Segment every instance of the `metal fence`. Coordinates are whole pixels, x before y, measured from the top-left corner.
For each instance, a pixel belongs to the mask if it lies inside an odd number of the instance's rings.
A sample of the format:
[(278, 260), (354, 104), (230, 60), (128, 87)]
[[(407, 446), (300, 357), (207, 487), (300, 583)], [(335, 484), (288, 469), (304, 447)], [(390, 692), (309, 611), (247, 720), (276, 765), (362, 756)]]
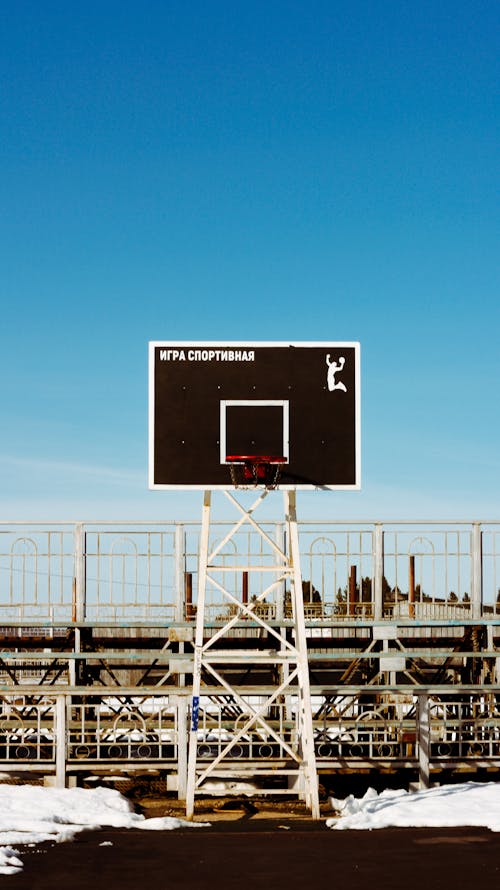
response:
[[(161, 693), (142, 695), (114, 696), (94, 690), (91, 696), (85, 697), (61, 691), (50, 695), (24, 695), (19, 692), (0, 695), (0, 765), (3, 770), (57, 773), (62, 784), (66, 773), (88, 771), (93, 769), (160, 770), (176, 773), (182, 786), (187, 763), (189, 708), (187, 695)], [(437, 769), (488, 767), (498, 769), (500, 765), (500, 709), (493, 693), (456, 691), (430, 694), (424, 690), (403, 694), (387, 690), (368, 701), (365, 690), (347, 694), (339, 688), (328, 695), (313, 696), (313, 718), (315, 750), (319, 768), (396, 766), (417, 769), (424, 756), (428, 766)], [(197, 742), (199, 760), (216, 758), (232, 738), (238, 737), (229, 755), (238, 776), (238, 769), (250, 768), (254, 764), (275, 766), (288, 755), (283, 745), (276, 741), (276, 734), (294, 749), (299, 743), (296, 697), (270, 709), (265, 722), (276, 731), (272, 735), (256, 728), (243, 734), (239, 731), (247, 718), (240, 712), (231, 712), (224, 699), (205, 696), (200, 701), (200, 719)], [(252, 696), (254, 706), (259, 697)]]
[[(0, 524), (0, 625), (15, 621), (113, 621), (122, 619), (142, 621), (181, 621), (195, 614), (199, 523), (93, 523), (25, 524), (4, 522)], [(500, 522), (455, 522), (341, 523), (324, 521), (300, 523), (301, 556), (306, 615), (309, 620), (339, 618), (414, 619), (478, 618), (498, 615), (500, 608)], [(229, 564), (275, 565), (277, 554), (253, 528), (245, 525), (230, 539), (223, 552)], [(286, 619), (287, 592), (284, 586), (272, 592), (263, 605), (273, 617)], [(284, 523), (271, 521), (261, 524), (268, 536), (285, 550), (287, 545)], [(265, 573), (252, 572), (248, 598), (257, 597), (267, 584)], [(225, 580), (229, 590), (239, 597), (246, 582), (237, 569)], [(225, 536), (230, 523), (212, 522), (212, 548)], [(216, 621), (224, 600), (214, 591), (208, 608)]]

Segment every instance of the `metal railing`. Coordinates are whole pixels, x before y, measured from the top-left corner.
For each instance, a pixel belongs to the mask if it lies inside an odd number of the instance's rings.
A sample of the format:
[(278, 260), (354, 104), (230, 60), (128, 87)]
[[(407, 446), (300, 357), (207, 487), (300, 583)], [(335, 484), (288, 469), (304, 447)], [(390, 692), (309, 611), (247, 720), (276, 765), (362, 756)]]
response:
[[(397, 619), (441, 619), (461, 616), (476, 619), (500, 614), (500, 521), (454, 522), (330, 522), (324, 520), (299, 523), (305, 607), (310, 619), (348, 618)], [(189, 619), (185, 576), (192, 577), (192, 606), (196, 605), (199, 524), (195, 522), (145, 523), (1, 523), (0, 528), (0, 625), (15, 621), (111, 621), (133, 618), (138, 621)], [(236, 554), (242, 565), (272, 565), (277, 556), (248, 525), (228, 543), (227, 564), (234, 564)], [(258, 597), (266, 585), (265, 570), (251, 573), (250, 587), (238, 570), (230, 573), (224, 581), (238, 597), (247, 583), (247, 598)], [(287, 592), (283, 585), (264, 602), (277, 619), (286, 618)], [(287, 545), (283, 522), (264, 522), (265, 532), (283, 548)], [(222, 604), (215, 591), (208, 606), (215, 621)], [(215, 540), (224, 538), (227, 522), (215, 522)]]
[[(127, 771), (155, 769), (177, 774), (179, 791), (185, 786), (190, 715), (187, 692), (119, 695), (93, 690), (91, 698), (60, 691), (50, 695), (4, 694), (0, 695), (0, 766), (3, 771), (58, 773), (61, 785), (68, 773), (110, 768)], [(470, 691), (384, 690), (367, 700), (366, 687), (348, 692), (338, 687), (313, 696), (313, 718), (315, 750), (319, 769), (375, 767), (385, 764), (417, 770), (425, 757), (427, 768), (442, 769), (488, 767), (500, 768), (500, 706), (494, 693), (483, 690)], [(220, 696), (206, 695), (199, 700), (201, 717), (197, 742), (199, 760), (216, 758), (232, 739), (238, 737), (229, 756), (235, 767), (235, 775), (251, 774), (252, 765), (273, 768), (278, 760), (288, 758), (286, 747), (294, 748), (300, 743), (294, 695), (266, 715), (266, 724), (276, 731), (271, 734), (257, 729), (240, 734), (247, 715), (237, 710), (233, 714)]]

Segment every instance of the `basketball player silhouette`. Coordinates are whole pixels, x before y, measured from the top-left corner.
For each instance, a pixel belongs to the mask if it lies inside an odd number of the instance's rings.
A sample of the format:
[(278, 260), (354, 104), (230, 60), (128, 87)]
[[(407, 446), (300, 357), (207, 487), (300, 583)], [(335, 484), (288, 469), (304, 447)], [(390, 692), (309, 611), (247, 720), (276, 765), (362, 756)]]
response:
[(339, 372), (343, 370), (345, 363), (345, 359), (343, 356), (339, 357), (338, 363), (335, 361), (330, 361), (330, 353), (326, 357), (326, 362), (328, 366), (327, 379), (327, 383), (329, 391), (340, 390), (347, 393), (347, 389), (343, 382), (335, 382), (335, 375)]

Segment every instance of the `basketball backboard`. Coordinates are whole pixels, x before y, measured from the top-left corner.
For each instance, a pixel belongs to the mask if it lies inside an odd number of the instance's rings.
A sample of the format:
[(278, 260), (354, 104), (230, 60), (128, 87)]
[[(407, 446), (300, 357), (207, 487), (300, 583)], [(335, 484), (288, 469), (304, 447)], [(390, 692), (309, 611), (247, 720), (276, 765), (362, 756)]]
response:
[(283, 458), (279, 489), (360, 489), (360, 469), (359, 344), (340, 342), (264, 342), (150, 342), (149, 347), (149, 487), (156, 489), (229, 489), (233, 487), (228, 458), (233, 455), (269, 455)]

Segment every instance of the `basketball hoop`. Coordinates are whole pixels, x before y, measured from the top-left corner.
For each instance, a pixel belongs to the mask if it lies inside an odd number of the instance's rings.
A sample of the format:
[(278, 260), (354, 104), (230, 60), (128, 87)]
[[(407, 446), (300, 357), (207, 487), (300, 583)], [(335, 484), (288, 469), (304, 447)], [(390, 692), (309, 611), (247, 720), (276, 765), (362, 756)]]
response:
[(287, 463), (287, 458), (283, 456), (261, 455), (226, 455), (226, 462), (230, 465), (231, 481), (235, 488), (255, 488), (261, 485), (267, 489), (274, 489), (278, 485), (283, 465)]

